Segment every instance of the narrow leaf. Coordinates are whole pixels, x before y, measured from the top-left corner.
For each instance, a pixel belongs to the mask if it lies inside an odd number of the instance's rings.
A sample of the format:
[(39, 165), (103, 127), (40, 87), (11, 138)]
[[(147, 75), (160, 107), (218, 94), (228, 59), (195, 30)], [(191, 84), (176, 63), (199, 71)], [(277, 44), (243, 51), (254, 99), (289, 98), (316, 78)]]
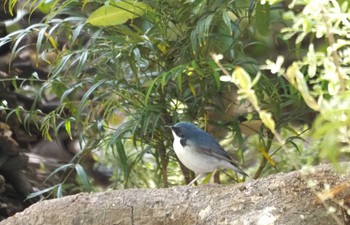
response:
[(55, 185), (51, 187), (35, 192), (32, 193), (27, 196), (26, 200), (29, 199), (37, 197), (42, 195), (43, 194), (51, 191), (58, 187), (61, 184), (56, 184), (58, 185)]
[(149, 100), (149, 96), (150, 97), (155, 84), (158, 80), (159, 77), (158, 77), (154, 79), (150, 84), (147, 90), (145, 98), (145, 104), (147, 105)]
[(272, 133), (275, 133), (275, 123), (272, 117), (271, 113), (267, 112), (268, 111), (261, 110), (260, 112), (259, 110), (259, 115), (261, 119), (265, 126), (269, 128)]
[(230, 17), (226, 9), (225, 11), (224, 9), (223, 14), (223, 19), (228, 29), (229, 29), (230, 34), (231, 36), (233, 32), (232, 30), (232, 26)]
[(70, 139), (72, 140), (71, 125), (71, 121), (69, 120), (65, 120), (65, 131), (66, 129), (68, 136), (69, 134)]
[(51, 177), (60, 171), (64, 170), (68, 168), (71, 168), (75, 165), (71, 163), (67, 163), (69, 164), (65, 164), (57, 168), (53, 171), (52, 171), (48, 177), (44, 180), (44, 183), (48, 181)]
[(276, 164), (269, 154), (265, 151), (266, 150), (260, 147), (258, 148), (259, 150), (262, 154), (273, 167), (277, 166), (276, 165)]
[(92, 93), (104, 83), (108, 80), (105, 79), (103, 79), (99, 81), (90, 88), (83, 96), (80, 102), (79, 107), (81, 109), (83, 109), (84, 108), (86, 104), (88, 99)]
[(60, 185), (59, 183), (56, 191), (56, 196), (57, 198), (61, 198), (63, 195), (63, 190), (62, 186), (63, 186), (61, 182)]
[(76, 164), (75, 167), (75, 169), (77, 173), (77, 175), (82, 184), (84, 189), (90, 191), (92, 190), (92, 187), (89, 180), (87, 175), (85, 171), (81, 165), (80, 164)]
[(129, 176), (128, 161), (124, 147), (122, 142), (120, 138), (119, 137), (116, 141), (116, 146), (117, 150), (120, 160), (121, 164), (124, 174), (125, 178), (127, 178)]
[(191, 84), (193, 83), (189, 83), (189, 87), (191, 92), (193, 95), (194, 96), (196, 96), (196, 92), (193, 85)]

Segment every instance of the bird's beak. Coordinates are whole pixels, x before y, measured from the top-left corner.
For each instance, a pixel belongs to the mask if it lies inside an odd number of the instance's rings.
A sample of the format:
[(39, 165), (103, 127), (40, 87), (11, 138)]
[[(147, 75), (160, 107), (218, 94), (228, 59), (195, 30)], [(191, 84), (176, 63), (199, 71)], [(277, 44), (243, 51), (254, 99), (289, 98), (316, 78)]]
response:
[(165, 127), (171, 128), (171, 130), (173, 126), (171, 125), (166, 125)]

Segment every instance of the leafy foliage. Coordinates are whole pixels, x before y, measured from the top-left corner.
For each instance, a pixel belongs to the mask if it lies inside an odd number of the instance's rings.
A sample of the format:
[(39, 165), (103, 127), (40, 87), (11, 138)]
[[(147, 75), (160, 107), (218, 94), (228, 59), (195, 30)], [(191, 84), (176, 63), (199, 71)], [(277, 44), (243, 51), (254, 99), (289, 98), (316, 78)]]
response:
[[(281, 68), (281, 63), (274, 63), (268, 62), (269, 68), (280, 76), (284, 76), (299, 92), (308, 106), (314, 110), (320, 112), (313, 126), (313, 130), (312, 135), (314, 139), (319, 141), (317, 146), (321, 151), (321, 156), (326, 157), (330, 160), (335, 163), (339, 161), (339, 156), (343, 153), (348, 153), (350, 149), (350, 143), (348, 139), (350, 131), (348, 126), (349, 118), (349, 108), (347, 105), (349, 93), (349, 56), (348, 52), (350, 43), (347, 39), (350, 31), (349, 22), (349, 3), (346, 1), (311, 1), (293, 1), (291, 6), (298, 5), (303, 5), (304, 7), (301, 13), (295, 14), (291, 11), (287, 12), (284, 17), (288, 20), (292, 20), (292, 26), (282, 29), (283, 34), (286, 39), (296, 36), (295, 41), (296, 47), (303, 41), (307, 47), (307, 53), (298, 60), (294, 61), (287, 69)], [(320, 44), (315, 44), (315, 40), (326, 40)], [(281, 62), (284, 57), (280, 57)]]
[[(13, 55), (28, 47), (19, 45), (30, 34), (37, 35), (35, 51), (37, 59), (41, 58), (52, 66), (49, 75), (45, 80), (33, 75), (33, 79), (41, 83), (37, 86), (35, 98), (40, 102), (47, 95), (53, 96), (60, 101), (60, 107), (47, 114), (34, 109), (28, 113), (20, 108), (15, 109), (2, 105), (21, 118), (24, 113), (27, 121), (34, 121), (48, 140), (62, 128), (73, 138), (78, 138), (84, 152), (101, 151), (100, 163), (115, 167), (113, 179), (115, 188), (167, 186), (182, 182), (178, 177), (181, 171), (187, 181), (191, 175), (182, 165), (180, 171), (171, 148), (172, 138), (170, 132), (164, 125), (169, 125), (181, 120), (197, 121), (200, 126), (210, 129), (220, 139), (226, 137), (224, 145), (229, 149), (238, 148), (237, 155), (249, 165), (249, 172), (254, 173), (255, 178), (273, 172), (270, 168), (287, 171), (300, 167), (302, 163), (314, 163), (319, 156), (307, 149), (305, 140), (311, 135), (317, 138), (324, 154), (331, 156), (330, 150), (341, 143), (348, 147), (349, 143), (346, 139), (349, 107), (343, 102), (348, 102), (348, 42), (346, 38), (349, 28), (342, 18), (349, 9), (346, 1), (339, 6), (336, 1), (323, 1), (320, 8), (314, 9), (317, 1), (293, 1), (292, 5), (304, 4), (303, 13), (286, 12), (282, 19), (283, 3), (265, 4), (255, 0), (175, 1), (55, 1), (50, 3), (51, 10), (44, 22), (10, 34), (1, 43), (13, 40)], [(68, 167), (75, 169), (84, 188), (89, 191), (92, 187), (83, 169), (79, 164), (74, 163)], [(277, 54), (282, 45), (297, 48), (290, 60)], [(305, 55), (299, 54), (304, 47), (306, 38), (313, 44), (314, 38), (326, 38), (319, 47), (310, 44)], [(282, 30), (283, 36), (270, 27), (275, 23), (280, 25), (291, 22)], [(265, 126), (251, 127), (239, 122), (243, 119), (252, 124), (260, 119)], [(313, 131), (308, 132), (315, 111), (321, 113), (313, 125)], [(247, 126), (255, 134), (250, 136), (243, 132), (243, 126)], [(54, 61), (50, 61), (47, 56), (52, 51), (58, 55)], [(32, 10), (43, 7), (43, 2), (35, 7), (37, 1), (33, 1)], [(278, 61), (266, 60), (276, 56)], [(316, 160), (307, 160), (311, 154)], [(288, 157), (296, 160), (288, 163)], [(277, 40), (279, 46), (270, 40)]]

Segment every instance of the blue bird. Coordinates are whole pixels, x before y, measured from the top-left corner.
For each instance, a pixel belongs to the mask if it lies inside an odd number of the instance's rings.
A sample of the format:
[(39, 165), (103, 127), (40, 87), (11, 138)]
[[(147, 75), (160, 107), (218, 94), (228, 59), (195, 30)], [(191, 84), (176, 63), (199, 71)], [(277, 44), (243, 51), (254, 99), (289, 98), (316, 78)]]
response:
[(228, 154), (214, 138), (208, 133), (189, 122), (179, 122), (171, 127), (172, 133), (174, 137), (173, 147), (176, 154), (180, 161), (189, 169), (196, 173), (196, 178), (187, 185), (190, 185), (200, 178), (204, 177), (208, 173), (212, 172), (219, 168), (226, 169), (231, 169), (243, 175), (244, 176), (248, 176), (243, 170), (238, 167), (236, 163), (232, 160)]

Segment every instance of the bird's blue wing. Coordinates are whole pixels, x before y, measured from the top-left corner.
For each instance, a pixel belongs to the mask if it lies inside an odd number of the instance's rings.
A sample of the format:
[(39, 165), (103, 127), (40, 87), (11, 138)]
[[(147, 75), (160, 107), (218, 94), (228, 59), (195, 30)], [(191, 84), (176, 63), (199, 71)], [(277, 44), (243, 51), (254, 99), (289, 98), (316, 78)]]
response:
[(199, 139), (198, 137), (193, 139), (187, 140), (186, 141), (186, 145), (191, 145), (195, 148), (191, 148), (193, 149), (199, 153), (204, 154), (215, 157), (219, 159), (224, 160), (230, 163), (233, 167), (235, 171), (245, 176), (249, 176), (240, 168), (239, 168), (237, 164), (233, 161), (229, 155), (213, 137), (208, 134), (209, 133), (203, 132), (206, 134), (200, 135)]
[(232, 162), (232, 160), (228, 153), (224, 150), (218, 142), (210, 135), (207, 132), (201, 131), (203, 133), (200, 135), (198, 135), (194, 137), (191, 137), (190, 141), (192, 145), (196, 146), (197, 150), (202, 152), (200, 153), (202, 153), (222, 159), (227, 161)]

